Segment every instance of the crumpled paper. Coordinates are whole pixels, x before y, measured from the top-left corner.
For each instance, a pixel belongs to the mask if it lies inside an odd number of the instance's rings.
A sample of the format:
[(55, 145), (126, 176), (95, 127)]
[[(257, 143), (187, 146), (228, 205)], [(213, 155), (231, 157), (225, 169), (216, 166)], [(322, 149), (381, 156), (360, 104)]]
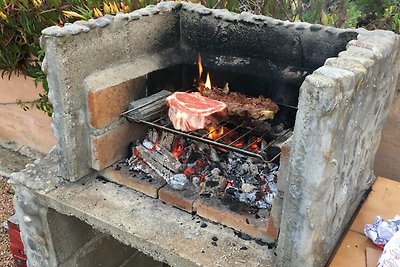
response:
[(377, 267), (395, 267), (400, 266), (400, 231), (397, 231), (394, 235), (385, 246), (382, 254), (378, 262)]
[(373, 224), (366, 224), (364, 228), (364, 231), (365, 235), (371, 239), (373, 243), (379, 247), (383, 248), (388, 242), (396, 233), (400, 231), (400, 215), (396, 215), (394, 218), (389, 220), (385, 221), (382, 217), (378, 216), (377, 217)]

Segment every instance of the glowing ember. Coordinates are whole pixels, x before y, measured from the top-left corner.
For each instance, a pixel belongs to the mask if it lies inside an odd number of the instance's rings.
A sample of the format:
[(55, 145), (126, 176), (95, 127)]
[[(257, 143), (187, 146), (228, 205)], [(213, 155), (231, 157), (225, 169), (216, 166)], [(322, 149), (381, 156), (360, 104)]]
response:
[(240, 140), (235, 141), (232, 145), (236, 147), (242, 147), (244, 144), (244, 139), (242, 138), (238, 139)]
[(135, 157), (140, 158), (141, 158), (140, 154), (136, 147), (133, 149), (133, 153)]
[(183, 154), (185, 151), (183, 141), (177, 138), (176, 138), (173, 143), (172, 146), (172, 150), (171, 152), (173, 156), (178, 158), (183, 155)]
[(249, 148), (254, 151), (257, 152), (259, 152), (261, 149), (261, 143), (263, 139), (260, 137), (251, 137), (250, 140), (250, 144), (251, 144)]

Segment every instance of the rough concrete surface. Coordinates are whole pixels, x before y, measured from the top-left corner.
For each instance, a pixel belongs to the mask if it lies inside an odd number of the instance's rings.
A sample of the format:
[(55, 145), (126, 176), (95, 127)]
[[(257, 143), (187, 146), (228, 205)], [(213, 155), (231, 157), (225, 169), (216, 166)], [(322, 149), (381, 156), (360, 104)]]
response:
[[(233, 230), (225, 227), (208, 222), (146, 196), (133, 190), (110, 183), (104, 183), (94, 178), (87, 178), (77, 182), (61, 187), (47, 194), (37, 196), (58, 212), (74, 216), (86, 222), (102, 232), (110, 234), (115, 238), (126, 244), (136, 248), (156, 259), (167, 263), (173, 266), (239, 266), (245, 264), (249, 266), (273, 266), (274, 251), (258, 244), (251, 240), (247, 241), (235, 236)], [(218, 238), (217, 245), (212, 245), (214, 236)], [(204, 228), (200, 228), (203, 223), (208, 225)]]
[(32, 163), (37, 159), (43, 157), (43, 155), (27, 147), (21, 146), (14, 142), (0, 142), (0, 176), (10, 177), (11, 173), (15, 172), (19, 172), (25, 168), (27, 164)]
[[(299, 106), (290, 155), (284, 192), (281, 227), (277, 252), (277, 266), (319, 266), (325, 263), (359, 202), (374, 179), (371, 166), (379, 141), (381, 130), (394, 94), (394, 86), (399, 70), (399, 37), (392, 33), (381, 31), (343, 30), (302, 23), (289, 23), (249, 14), (233, 14), (223, 10), (213, 10), (191, 4), (162, 3), (127, 15), (109, 16), (86, 22), (80, 22), (64, 27), (52, 27), (44, 30), (40, 44), (47, 54), (42, 68), (47, 72), (50, 90), (49, 97), (54, 105), (53, 128), (58, 144), (46, 159), (28, 166), (26, 170), (11, 177), (16, 189), (15, 207), (21, 223), (22, 235), (31, 266), (51, 266), (56, 264), (55, 247), (51, 240), (51, 231), (47, 215), (50, 207), (60, 213), (74, 216), (130, 246), (134, 247), (155, 258), (175, 266), (235, 266), (239, 265), (260, 266), (271, 266), (275, 264), (273, 251), (259, 245), (252, 241), (246, 241), (234, 236), (231, 229), (208, 223), (208, 227), (202, 229), (191, 215), (125, 188), (96, 180), (89, 164), (89, 142), (90, 128), (85, 108), (85, 79), (93, 74), (106, 73), (112, 68), (122, 68), (140, 58), (149, 63), (145, 68), (162, 69), (169, 58), (161, 58), (156, 62), (151, 62), (155, 55), (166, 55), (165, 51), (183, 51), (182, 55), (190, 55), (183, 61), (192, 62), (198, 52), (210, 52), (209, 57), (222, 54), (224, 63), (232, 59), (244, 62), (240, 67), (246, 67), (253, 57), (259, 57), (258, 62), (263, 61), (272, 69), (286, 65), (288, 69), (303, 70), (317, 70), (307, 77), (300, 90)], [(109, 78), (111, 82), (124, 82), (132, 77), (125, 71), (122, 78)], [(305, 77), (307, 71), (302, 71), (295, 79), (298, 85)], [(210, 243), (214, 236), (219, 240), (214, 244)], [(211, 42), (204, 42), (204, 37), (211, 37)], [(282, 74), (281, 82), (287, 82)]]
[(283, 266), (320, 266), (324, 265), (365, 194), (375, 179), (372, 168), (374, 157), (379, 144), (381, 131), (395, 93), (395, 86), (400, 70), (400, 38), (393, 33), (381, 31), (369, 32), (362, 31), (357, 40), (349, 42), (346, 51), (341, 52), (338, 58), (332, 58), (326, 61), (325, 65), (307, 77), (301, 88), (295, 127), (290, 155), (288, 180), (283, 205), (281, 229), (278, 246), (278, 265)]

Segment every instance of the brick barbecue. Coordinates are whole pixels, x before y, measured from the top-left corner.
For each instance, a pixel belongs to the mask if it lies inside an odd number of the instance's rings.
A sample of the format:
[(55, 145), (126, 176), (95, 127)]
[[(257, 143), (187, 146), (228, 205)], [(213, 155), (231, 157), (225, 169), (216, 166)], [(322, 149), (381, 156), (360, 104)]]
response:
[[(127, 14), (119, 14), (43, 30), (40, 44), (46, 53), (43, 68), (47, 74), (54, 111), (52, 121), (53, 130), (58, 142), (46, 158), (28, 166), (23, 172), (14, 174), (11, 180), (16, 191), (15, 205), (29, 266), (81, 266), (107, 255), (107, 264), (125, 266), (131, 261), (146, 260), (155, 266), (162, 266), (162, 262), (175, 266), (321, 266), (325, 264), (359, 204), (375, 179), (372, 164), (379, 142), (382, 127), (393, 99), (400, 68), (400, 38), (392, 32), (338, 29), (305, 23), (292, 23), (247, 13), (237, 14), (222, 10), (212, 10), (196, 4), (164, 2)], [(272, 128), (284, 125), (278, 138), (272, 136), (273, 148), (262, 154), (259, 148), (248, 152), (233, 147), (236, 157), (254, 168), (271, 171), (276, 183), (275, 196), (266, 209), (259, 202), (256, 210), (236, 202), (224, 203), (223, 197), (211, 197), (220, 194), (196, 189), (173, 190), (170, 180), (157, 179), (154, 166), (147, 171), (138, 170), (139, 162), (134, 156), (134, 151), (153, 157), (149, 151), (158, 141), (145, 145), (142, 140), (152, 140), (148, 131), (162, 135), (163, 129), (175, 136), (183, 135), (155, 118), (148, 120), (132, 118), (132, 106), (163, 92), (185, 91), (193, 89), (193, 79), (197, 77), (198, 59), (200, 53), (204, 68), (211, 73), (213, 83), (222, 88), (228, 81), (230, 90), (253, 96), (269, 97), (280, 106), (276, 117), (268, 122)], [(235, 183), (223, 176), (221, 184), (225, 193)], [(217, 152), (218, 162), (227, 153), (235, 154), (223, 145)], [(206, 140), (209, 149), (222, 146)], [(222, 173), (214, 171), (215, 180)], [(239, 168), (234, 173), (247, 172)]]

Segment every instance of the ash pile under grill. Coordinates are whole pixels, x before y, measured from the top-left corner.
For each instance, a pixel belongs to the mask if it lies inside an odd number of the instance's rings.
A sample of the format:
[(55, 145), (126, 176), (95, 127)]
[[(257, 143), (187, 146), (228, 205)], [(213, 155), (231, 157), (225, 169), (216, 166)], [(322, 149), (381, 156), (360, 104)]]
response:
[(193, 190), (203, 197), (214, 197), (222, 199), (230, 199), (247, 204), (250, 208), (265, 209), (270, 209), (277, 190), (276, 185), (277, 179), (278, 165), (274, 163), (266, 163), (258, 158), (254, 158), (219, 148), (215, 148), (210, 145), (164, 131), (160, 132), (156, 129), (150, 129), (145, 139), (132, 145), (132, 157), (128, 159), (131, 172), (145, 174), (151, 179), (164, 179), (171, 188), (178, 190)]

